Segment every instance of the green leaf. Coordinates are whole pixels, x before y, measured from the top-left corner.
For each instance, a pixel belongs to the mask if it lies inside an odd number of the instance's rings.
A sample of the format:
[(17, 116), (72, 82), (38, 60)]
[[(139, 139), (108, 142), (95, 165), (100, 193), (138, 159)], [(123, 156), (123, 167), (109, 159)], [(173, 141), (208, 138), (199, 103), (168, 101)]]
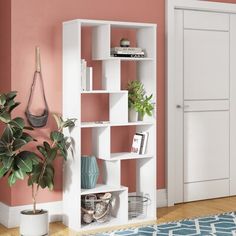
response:
[(15, 151), (19, 149), (28, 143), (24, 140), (22, 139), (15, 139), (13, 143), (13, 151)]
[(20, 169), (18, 169), (18, 170), (14, 172), (16, 178), (23, 180), (25, 176), (25, 173)]
[(7, 173), (8, 169), (7, 169), (3, 166), (1, 167), (0, 168), (0, 178), (1, 178)]
[(3, 154), (3, 155), (7, 152), (8, 148), (7, 150), (7, 144), (4, 142), (0, 140), (0, 155)]
[(13, 172), (10, 176), (9, 174), (8, 181), (8, 183), (10, 187), (15, 184), (15, 183), (17, 179), (17, 178)]
[(51, 150), (51, 147), (49, 143), (45, 141), (43, 143), (44, 147), (47, 152)]
[(7, 112), (5, 111), (1, 113), (0, 116), (0, 121), (5, 122), (3, 123), (8, 123), (11, 119), (10, 114)]
[(14, 99), (17, 95), (17, 91), (12, 91), (8, 93), (7, 93), (6, 97), (8, 98), (6, 99)]
[(21, 138), (23, 131), (23, 130), (17, 127), (12, 127), (13, 134), (14, 138)]
[(38, 144), (37, 148), (40, 153), (46, 158), (48, 157), (48, 155), (44, 147), (39, 145)]
[(21, 129), (23, 129), (25, 124), (24, 120), (22, 119), (24, 118), (18, 117), (15, 118), (8, 123), (11, 125), (17, 127)]
[(29, 126), (25, 126), (24, 129), (28, 130), (32, 130), (30, 131), (35, 130), (33, 128)]
[(11, 166), (14, 160), (14, 155), (13, 157), (11, 156), (4, 156), (3, 158), (2, 156), (2, 160), (3, 166), (7, 169), (9, 169)]
[(4, 131), (2, 135), (2, 141), (3, 141), (7, 143), (11, 143), (13, 139), (13, 132), (9, 125), (8, 124)]
[(9, 111), (10, 112), (11, 112), (19, 105), (21, 104), (19, 102), (15, 102), (14, 104), (10, 106)]
[(32, 136), (25, 132), (23, 132), (21, 136), (21, 140), (22, 139), (27, 143), (32, 142), (30, 141), (35, 141), (35, 140)]
[(6, 98), (7, 99), (5, 94), (1, 94), (0, 97), (0, 106), (4, 106), (6, 102)]
[(64, 160), (67, 160), (67, 154), (68, 156), (67, 150), (65, 146), (65, 144), (64, 144), (60, 142), (61, 143), (57, 143), (57, 147), (59, 148), (61, 154), (64, 158)]
[(55, 141), (56, 142), (57, 142), (61, 141), (64, 137), (64, 136), (61, 132), (57, 131), (52, 131), (50, 135), (51, 140)]
[(32, 152), (26, 151), (22, 151), (24, 152), (20, 152), (17, 156), (17, 160), (16, 164), (19, 169), (23, 169), (21, 170), (25, 172), (30, 172), (32, 171), (33, 163), (33, 159), (35, 158), (36, 154)]

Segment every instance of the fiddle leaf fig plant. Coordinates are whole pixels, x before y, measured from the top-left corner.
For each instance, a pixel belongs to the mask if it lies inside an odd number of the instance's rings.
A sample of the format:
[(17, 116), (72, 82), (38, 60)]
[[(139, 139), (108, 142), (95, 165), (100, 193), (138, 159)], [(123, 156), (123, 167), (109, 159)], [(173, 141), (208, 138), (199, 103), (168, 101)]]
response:
[[(47, 188), (53, 191), (54, 183), (54, 179), (55, 171), (53, 163), (61, 155), (66, 161), (68, 153), (68, 150), (71, 144), (70, 139), (64, 136), (63, 131), (66, 128), (72, 128), (75, 124), (75, 119), (68, 119), (64, 121), (61, 117), (54, 115), (55, 120), (57, 124), (57, 130), (51, 131), (49, 139), (40, 144), (26, 130), (34, 130), (30, 127), (26, 126), (23, 118), (19, 117), (12, 118), (12, 111), (20, 104), (14, 100), (18, 92), (12, 92), (5, 94), (0, 94), (0, 121), (5, 125), (0, 139), (0, 178), (6, 176), (8, 179), (8, 184), (11, 186), (15, 184), (17, 180), (22, 180), (28, 177), (28, 184), (32, 189), (33, 209), (33, 213), (36, 213), (36, 200), (40, 188), (44, 189)], [(37, 152), (28, 151), (25, 146), (32, 141), (37, 143)]]

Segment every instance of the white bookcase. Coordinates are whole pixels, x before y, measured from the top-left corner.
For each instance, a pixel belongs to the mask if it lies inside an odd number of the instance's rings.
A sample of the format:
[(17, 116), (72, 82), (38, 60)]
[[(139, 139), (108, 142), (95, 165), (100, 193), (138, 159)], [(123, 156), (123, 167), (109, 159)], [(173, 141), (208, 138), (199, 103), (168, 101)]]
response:
[[(79, 19), (63, 23), (63, 116), (66, 118), (77, 118), (77, 122), (76, 127), (71, 130), (70, 134), (73, 140), (73, 156), (71, 153), (65, 165), (64, 170), (63, 205), (64, 216), (63, 221), (65, 225), (77, 231), (88, 230), (105, 227), (154, 220), (156, 219), (156, 119), (155, 114), (151, 117), (145, 117), (144, 121), (128, 122), (128, 91), (121, 89), (122, 74), (121, 71), (121, 63), (127, 63), (124, 61), (134, 61), (136, 64), (136, 79), (142, 82), (148, 95), (153, 94), (153, 100), (156, 101), (156, 24), (108, 21)], [(147, 210), (147, 215), (145, 218), (130, 220), (128, 218), (128, 188), (125, 186), (121, 186), (121, 160), (136, 159), (136, 179), (136, 192), (147, 194), (150, 196), (151, 202)], [(80, 161), (82, 153), (81, 144), (81, 138), (82, 129), (91, 129), (92, 135), (91, 141), (93, 154), (99, 159), (103, 160), (103, 169), (102, 174), (103, 183), (98, 185), (93, 189), (81, 189)], [(81, 196), (87, 194), (103, 193), (101, 192), (112, 192), (114, 199), (112, 213), (112, 218), (109, 222), (102, 224), (94, 223), (87, 225), (81, 224)], [(92, 60), (101, 62), (101, 86), (99, 89), (90, 91), (81, 91), (81, 42), (83, 32), (83, 28), (88, 28), (92, 31), (91, 48)], [(120, 127), (133, 126), (137, 132), (146, 131), (149, 133), (147, 149), (145, 154), (141, 155), (130, 153), (126, 151), (117, 153), (111, 152), (111, 129), (118, 126)], [(136, 46), (143, 48), (146, 52), (145, 58), (126, 58), (112, 57), (110, 53), (112, 33), (114, 29), (133, 30), (135, 33)], [(109, 122), (104, 123), (90, 122), (81, 122), (81, 116), (82, 111), (81, 104), (81, 100), (82, 96), (94, 96), (91, 94), (108, 94), (109, 98)]]

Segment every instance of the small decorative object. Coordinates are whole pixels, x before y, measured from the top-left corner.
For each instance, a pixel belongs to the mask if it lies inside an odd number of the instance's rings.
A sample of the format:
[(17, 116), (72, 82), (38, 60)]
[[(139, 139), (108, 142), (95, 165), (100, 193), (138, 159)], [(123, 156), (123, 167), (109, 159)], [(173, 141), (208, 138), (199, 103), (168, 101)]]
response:
[(140, 154), (142, 142), (142, 136), (137, 134), (135, 134), (133, 138), (133, 141), (131, 149), (131, 153), (133, 153)]
[[(30, 134), (26, 131), (34, 129), (25, 125), (25, 120), (21, 117), (13, 117), (12, 112), (20, 104), (14, 100), (18, 93), (14, 91), (4, 94), (0, 94), (0, 120), (3, 125), (3, 131), (0, 138), (1, 142), (0, 157), (0, 179), (5, 176), (7, 179), (10, 187), (14, 185), (17, 181), (27, 179), (28, 186), (31, 188), (32, 208), (33, 209), (21, 211), (20, 216), (20, 235), (24, 236), (35, 235), (48, 235), (49, 222), (48, 221), (48, 212), (45, 210), (37, 209), (36, 204), (39, 191), (46, 188), (53, 191), (54, 185), (54, 179), (55, 173), (54, 164), (55, 160), (62, 158), (66, 161), (68, 154), (68, 150), (72, 141), (63, 135), (63, 130), (74, 127), (75, 123), (75, 119), (64, 120), (56, 115), (54, 117), (57, 124), (57, 128), (50, 132), (49, 139), (37, 141)], [(26, 145), (29, 143), (35, 143), (36, 148), (32, 148), (32, 144), (28, 150)], [(37, 148), (36, 152), (31, 151)]]
[(97, 163), (96, 157), (94, 156), (82, 156), (81, 159), (81, 188), (86, 189), (88, 189), (95, 188), (99, 174), (99, 169)]
[(82, 214), (81, 218), (84, 223), (89, 224), (95, 221), (101, 223), (103, 223), (110, 220), (110, 213), (112, 205), (111, 204), (112, 198), (112, 194), (110, 193), (99, 193), (101, 194), (93, 195), (87, 195), (82, 198), (82, 206), (81, 210)]
[[(32, 82), (30, 94), (25, 113), (26, 116), (28, 121), (32, 127), (36, 128), (45, 126), (47, 122), (48, 118), (49, 110), (48, 105), (46, 99), (44, 88), (43, 80), (41, 72), (40, 53), (40, 48), (38, 47), (36, 47), (36, 68), (33, 79), (33, 84)], [(40, 81), (42, 86), (42, 93), (45, 106), (44, 111), (41, 115), (34, 115), (30, 112), (30, 108), (32, 101), (34, 91), (37, 78), (39, 78)]]
[(130, 41), (128, 39), (124, 38), (123, 37), (120, 41), (120, 46), (123, 47), (130, 47)]
[(128, 211), (129, 219), (140, 217), (140, 216), (145, 217), (147, 213), (147, 206), (151, 204), (151, 200), (148, 194), (142, 195), (144, 194), (135, 194), (137, 195), (132, 195), (128, 196)]
[[(129, 116), (129, 120), (130, 122), (134, 122), (137, 121), (138, 113), (139, 115), (139, 120), (143, 120), (144, 115), (146, 114), (150, 116), (152, 115), (152, 112), (154, 108), (153, 103), (151, 103), (151, 100), (153, 96), (154, 95), (146, 96), (146, 92), (144, 88), (144, 85), (139, 81), (136, 80), (128, 82), (127, 91), (128, 89), (128, 98)], [(136, 111), (136, 115), (135, 113)]]

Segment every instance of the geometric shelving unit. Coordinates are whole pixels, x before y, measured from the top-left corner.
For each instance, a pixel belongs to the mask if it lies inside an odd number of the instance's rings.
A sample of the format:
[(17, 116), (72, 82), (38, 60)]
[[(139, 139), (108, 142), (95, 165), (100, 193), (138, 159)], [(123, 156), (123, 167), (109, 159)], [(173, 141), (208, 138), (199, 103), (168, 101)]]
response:
[[(147, 94), (153, 94), (153, 101), (156, 101), (156, 24), (92, 20), (77, 19), (63, 23), (63, 117), (68, 118), (77, 118), (76, 126), (70, 132), (71, 139), (73, 140), (73, 152), (69, 154), (68, 161), (64, 163), (63, 210), (64, 214), (63, 223), (75, 231), (92, 230), (99, 228), (148, 221), (156, 219), (156, 119), (155, 114), (151, 117), (145, 117), (143, 121), (131, 122), (128, 121), (128, 91), (123, 89), (121, 83), (122, 80), (121, 65), (130, 61), (136, 64), (135, 70), (136, 79), (141, 81), (144, 85)], [(121, 161), (130, 159), (136, 160), (136, 192), (148, 194), (152, 203), (148, 206), (147, 213), (145, 218), (128, 220), (128, 197), (129, 191), (128, 187), (121, 185)], [(112, 210), (112, 217), (110, 221), (103, 224), (94, 223), (87, 225), (81, 224), (81, 196), (88, 194), (104, 193), (105, 192), (111, 192), (114, 198)], [(99, 159), (103, 166), (101, 175), (102, 181), (93, 189), (81, 189), (80, 162), (80, 158), (83, 154), (81, 145), (82, 133), (84, 129), (89, 129), (91, 133), (91, 139), (87, 141), (90, 142), (93, 155)], [(92, 60), (101, 63), (101, 86), (97, 89), (89, 91), (81, 91), (81, 79), (82, 40), (84, 29), (89, 29), (91, 32), (91, 54)], [(148, 132), (149, 136), (146, 153), (141, 155), (131, 153), (126, 150), (119, 152), (112, 152), (112, 130), (117, 127), (131, 127), (137, 132)], [(121, 30), (132, 30), (135, 35), (135, 40), (136, 46), (145, 50), (146, 54), (145, 58), (126, 58), (112, 57), (110, 54), (112, 32), (117, 29)], [(108, 109), (108, 119), (104, 122), (99, 122), (82, 120), (82, 116), (83, 110), (81, 104), (83, 96), (99, 96), (105, 94), (109, 100)]]

